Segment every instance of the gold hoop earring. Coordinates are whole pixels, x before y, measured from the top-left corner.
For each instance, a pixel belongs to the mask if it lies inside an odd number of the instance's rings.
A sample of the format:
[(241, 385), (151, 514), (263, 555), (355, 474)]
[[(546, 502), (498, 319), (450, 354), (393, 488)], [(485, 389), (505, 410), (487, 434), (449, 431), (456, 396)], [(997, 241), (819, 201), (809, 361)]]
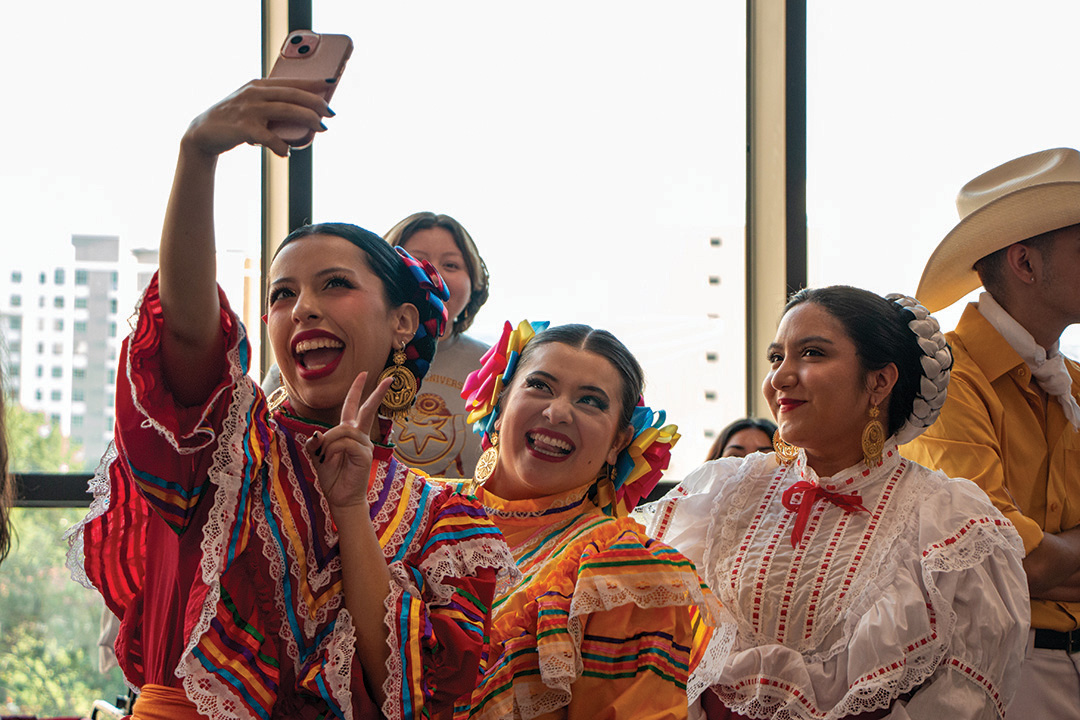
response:
[(403, 366), (407, 358), (404, 349), (406, 345), (404, 340), (400, 349), (393, 351), (393, 365), (386, 367), (379, 377), (379, 383), (388, 377), (392, 377), (392, 383), (385, 396), (380, 407), (380, 413), (395, 420), (403, 419), (415, 398), (418, 387), (416, 378), (409, 369)]
[(877, 419), (881, 412), (876, 405), (872, 405), (869, 410), (870, 419), (864, 429), (861, 441), (864, 460), (867, 466), (871, 468), (878, 466), (881, 462), (885, 441), (885, 431), (881, 422)]
[(474, 480), (472, 486), (472, 492), (489, 479), (496, 467), (499, 455), (498, 444), (499, 440), (498, 433), (493, 431), (490, 436), (490, 446), (484, 450), (479, 459), (474, 471)]
[(794, 461), (798, 456), (799, 448), (784, 441), (780, 434), (780, 430), (778, 429), (774, 432), (773, 441), (774, 452), (779, 460), (786, 465)]

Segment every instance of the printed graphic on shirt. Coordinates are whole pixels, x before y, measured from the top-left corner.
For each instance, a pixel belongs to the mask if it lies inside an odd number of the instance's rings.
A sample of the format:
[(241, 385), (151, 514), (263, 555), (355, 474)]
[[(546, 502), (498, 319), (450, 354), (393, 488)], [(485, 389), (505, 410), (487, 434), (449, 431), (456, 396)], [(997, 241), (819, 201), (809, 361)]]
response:
[(433, 476), (443, 473), (452, 466), (456, 470), (457, 460), (465, 444), (467, 430), (462, 416), (451, 413), (442, 397), (431, 393), (420, 393), (406, 423), (396, 422), (396, 454), (407, 465), (419, 467)]

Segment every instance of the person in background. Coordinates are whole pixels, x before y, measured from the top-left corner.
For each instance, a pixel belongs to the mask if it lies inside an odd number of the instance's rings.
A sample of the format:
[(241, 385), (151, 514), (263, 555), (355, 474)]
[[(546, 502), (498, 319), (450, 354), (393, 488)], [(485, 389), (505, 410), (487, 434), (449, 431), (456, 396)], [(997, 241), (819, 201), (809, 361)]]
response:
[[(674, 425), (666, 425), (664, 412), (653, 412), (641, 402), (642, 372), (633, 355), (611, 334), (582, 325), (551, 327), (523, 322), (513, 329), (508, 322), (501, 338), (464, 384), (470, 421), (484, 434), (486, 448), (470, 486), (508, 541), (524, 579), (495, 599), (489, 648), (480, 684), (457, 704), (456, 720), (639, 718), (684, 718), (688, 715), (687, 682), (690, 671), (701, 666), (716, 667), (735, 630), (685, 557), (650, 537), (627, 514), (658, 481), (678, 436)], [(713, 632), (722, 636), (709, 660), (702, 655)]]
[[(395, 417), (395, 454), (403, 462), (432, 476), (464, 478), (471, 476), (482, 450), (479, 436), (468, 430), (461, 391), (465, 377), (476, 367), (489, 346), (465, 334), (489, 296), (489, 275), (485, 264), (467, 230), (450, 215), (419, 211), (397, 223), (384, 237), (393, 246), (401, 246), (416, 258), (430, 262), (441, 274), (450, 293), (447, 308), (451, 320), (439, 339), (437, 352), (425, 381), (425, 387), (408, 413)], [(268, 394), (280, 387), (280, 374), (276, 364), (271, 366), (261, 385)]]
[(738, 635), (718, 679), (702, 697), (708, 718), (787, 718), (791, 720), (907, 718), (985, 720), (1001, 718), (1014, 691), (1027, 637), (1028, 601), (1019, 535), (979, 488), (965, 479), (953, 479), (903, 458), (896, 447), (931, 426), (945, 398), (952, 358), (935, 320), (914, 299), (891, 295), (892, 301), (863, 290), (842, 286), (799, 291), (788, 303), (767, 356), (772, 367), (761, 389), (780, 427), (774, 452), (706, 462), (661, 500), (640, 510), (651, 535), (676, 547), (696, 563), (706, 582), (738, 622)]
[(489, 275), (485, 264), (467, 230), (452, 216), (419, 211), (397, 223), (384, 237), (393, 246), (401, 246), (417, 259), (429, 261), (441, 274), (451, 295), (446, 306), (451, 320), (439, 340), (437, 352), (425, 381), (425, 387), (408, 415), (398, 421), (395, 436), (395, 454), (406, 464), (434, 476), (467, 478), (471, 476), (482, 450), (479, 435), (471, 432), (465, 421), (465, 410), (461, 392), (466, 376), (479, 365), (480, 358), (488, 349), (487, 345), (465, 334), (489, 296)]
[(924, 269), (918, 292), (929, 308), (945, 308), (982, 284), (984, 291), (964, 311), (955, 330), (947, 335), (956, 358), (952, 384), (939, 421), (903, 451), (910, 457), (953, 476), (967, 477), (979, 485), (1020, 532), (1026, 554), (1024, 565), (1031, 597), (1031, 631), (1014, 708), (1018, 717), (1080, 719), (1080, 403), (1080, 364), (1059, 352), (1059, 337), (1067, 327), (1080, 321), (1080, 154), (1074, 149), (1052, 149), (1014, 159), (975, 178), (962, 188), (956, 201), (962, 219), (939, 244)]
[(769, 420), (746, 417), (734, 421), (723, 429), (711, 447), (705, 461), (713, 460), (723, 457), (743, 457), (755, 452), (771, 452), (773, 448), (772, 441), (773, 436), (776, 431), (776, 425)]
[(426, 371), (446, 320), (446, 289), (436, 270), (356, 225), (326, 223), (298, 228), (284, 239), (269, 268), (267, 329), (285, 384), (269, 399), (247, 375), (250, 352), (244, 328), (215, 281), (214, 183), (219, 156), (240, 144), (260, 145), (283, 157), (290, 146), (271, 129), (278, 122), (298, 123), (320, 132), (331, 113), (319, 92), (322, 82), (256, 79), (192, 120), (182, 140), (161, 240), (160, 268), (143, 295), (132, 332), (123, 342), (119, 364), (115, 442), (91, 485), (94, 497), (88, 516), (69, 533), (72, 576), (97, 589), (121, 622), (115, 653), (128, 683), (140, 689), (133, 720), (380, 718), (446, 717), (455, 699), (475, 686), (496, 587), (518, 576), (510, 551), (477, 502), (418, 476), (392, 457), (390, 416), (407, 409)]

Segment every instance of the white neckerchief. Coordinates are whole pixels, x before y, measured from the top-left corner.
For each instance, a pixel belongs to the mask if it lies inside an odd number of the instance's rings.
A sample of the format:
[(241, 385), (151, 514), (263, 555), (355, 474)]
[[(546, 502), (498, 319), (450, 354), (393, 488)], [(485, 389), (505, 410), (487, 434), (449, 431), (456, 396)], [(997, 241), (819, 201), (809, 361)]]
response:
[(1080, 430), (1080, 406), (1071, 393), (1072, 380), (1064, 362), (1064, 356), (1060, 353), (1056, 341), (1049, 352), (1037, 343), (1031, 334), (1002, 308), (988, 292), (981, 292), (977, 305), (978, 310), (1020, 356), (1028, 366), (1039, 385), (1046, 393), (1055, 397), (1061, 405), (1068, 420), (1076, 430)]

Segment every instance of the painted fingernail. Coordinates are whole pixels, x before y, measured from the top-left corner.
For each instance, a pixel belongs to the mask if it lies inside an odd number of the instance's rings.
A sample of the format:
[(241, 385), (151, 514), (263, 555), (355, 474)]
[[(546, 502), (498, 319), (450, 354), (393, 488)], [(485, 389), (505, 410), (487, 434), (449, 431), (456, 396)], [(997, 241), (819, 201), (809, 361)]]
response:
[(332, 117), (336, 116), (336, 114), (331, 108), (327, 107), (327, 112), (330, 117)]
[(332, 78), (326, 78), (325, 81), (328, 84), (335, 84), (336, 82), (336, 78), (330, 77)]
[(320, 122), (320, 126), (323, 131), (327, 130), (328, 129), (326, 125), (324, 123)]

